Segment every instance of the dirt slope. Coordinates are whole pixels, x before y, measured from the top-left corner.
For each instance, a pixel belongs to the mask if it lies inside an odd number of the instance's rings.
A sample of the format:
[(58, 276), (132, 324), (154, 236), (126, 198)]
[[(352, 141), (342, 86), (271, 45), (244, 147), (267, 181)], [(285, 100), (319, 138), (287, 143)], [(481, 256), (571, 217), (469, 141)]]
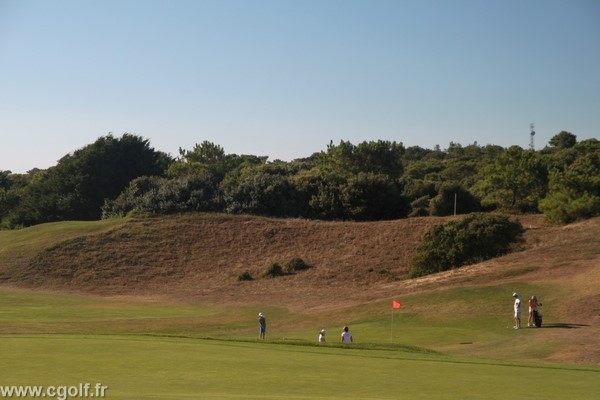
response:
[[(109, 232), (76, 238), (51, 246), (33, 257), (26, 266), (12, 271), (11, 280), (20, 283), (105, 293), (138, 292), (180, 293), (184, 296), (202, 296), (216, 292), (255, 293), (267, 287), (271, 290), (329, 290), (333, 287), (348, 288), (401, 280), (406, 274), (414, 249), (426, 229), (441, 219), (423, 218), (365, 223), (312, 221), (296, 219), (272, 219), (259, 217), (206, 214), (186, 214), (186, 215), (134, 220)], [(261, 277), (270, 264), (277, 262), (284, 266), (293, 257), (299, 257), (313, 267), (308, 271), (274, 279)], [(237, 276), (247, 270), (256, 280), (248, 282), (237, 282)]]

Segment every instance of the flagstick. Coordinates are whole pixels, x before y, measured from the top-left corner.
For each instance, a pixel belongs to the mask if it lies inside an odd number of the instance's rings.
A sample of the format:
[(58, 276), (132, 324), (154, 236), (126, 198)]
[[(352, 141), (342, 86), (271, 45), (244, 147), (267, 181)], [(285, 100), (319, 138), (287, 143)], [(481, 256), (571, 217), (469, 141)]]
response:
[(391, 344), (393, 341), (393, 328), (394, 314), (394, 310), (392, 307), (392, 312), (391, 325), (390, 342)]

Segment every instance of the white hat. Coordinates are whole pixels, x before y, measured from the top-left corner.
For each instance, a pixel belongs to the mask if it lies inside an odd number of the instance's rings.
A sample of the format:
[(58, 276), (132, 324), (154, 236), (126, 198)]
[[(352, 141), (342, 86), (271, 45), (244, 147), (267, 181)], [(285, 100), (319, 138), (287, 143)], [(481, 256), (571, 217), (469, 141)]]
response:
[(263, 317), (263, 316), (262, 312), (259, 312), (258, 315), (259, 317)]
[(519, 297), (518, 293), (515, 292), (515, 294), (514, 292), (512, 296), (515, 297)]
[(324, 334), (326, 331), (327, 330), (323, 329), (319, 332), (322, 333)]

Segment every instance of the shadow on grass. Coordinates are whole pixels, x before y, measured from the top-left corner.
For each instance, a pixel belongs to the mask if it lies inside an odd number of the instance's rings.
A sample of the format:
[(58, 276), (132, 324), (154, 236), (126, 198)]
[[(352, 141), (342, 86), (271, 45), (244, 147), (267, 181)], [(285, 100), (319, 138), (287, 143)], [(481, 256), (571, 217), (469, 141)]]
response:
[(543, 328), (552, 328), (573, 329), (578, 329), (582, 327), (588, 327), (591, 325), (584, 324), (580, 324), (560, 323), (555, 323), (553, 324), (545, 324), (540, 327)]

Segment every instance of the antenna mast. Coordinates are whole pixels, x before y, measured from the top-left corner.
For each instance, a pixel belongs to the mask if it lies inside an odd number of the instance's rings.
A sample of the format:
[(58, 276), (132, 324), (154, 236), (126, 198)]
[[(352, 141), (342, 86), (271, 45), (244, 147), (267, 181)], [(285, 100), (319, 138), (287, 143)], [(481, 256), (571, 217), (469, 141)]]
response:
[(530, 126), (530, 140), (529, 147), (531, 150), (535, 150), (534, 141), (535, 132), (534, 127), (534, 123), (531, 123)]

